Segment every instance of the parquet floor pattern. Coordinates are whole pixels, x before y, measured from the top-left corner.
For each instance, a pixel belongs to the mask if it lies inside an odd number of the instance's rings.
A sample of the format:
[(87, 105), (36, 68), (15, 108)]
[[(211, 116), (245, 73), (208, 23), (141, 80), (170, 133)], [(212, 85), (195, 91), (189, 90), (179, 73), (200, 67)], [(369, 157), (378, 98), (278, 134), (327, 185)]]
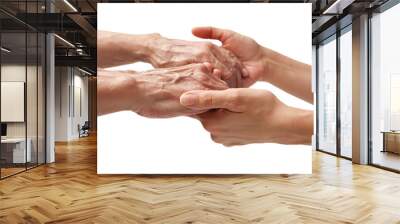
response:
[(218, 224), (231, 223), (368, 223), (375, 224), (400, 223), (400, 175), (368, 166), (353, 165), (348, 161), (318, 152), (313, 153), (313, 175), (288, 175), (186, 176), (142, 176), (126, 175), (100, 176), (96, 174), (96, 137), (91, 137), (66, 144), (56, 144), (56, 163), (39, 167), (22, 174), (0, 181), (0, 223), (155, 223), (214, 223)]

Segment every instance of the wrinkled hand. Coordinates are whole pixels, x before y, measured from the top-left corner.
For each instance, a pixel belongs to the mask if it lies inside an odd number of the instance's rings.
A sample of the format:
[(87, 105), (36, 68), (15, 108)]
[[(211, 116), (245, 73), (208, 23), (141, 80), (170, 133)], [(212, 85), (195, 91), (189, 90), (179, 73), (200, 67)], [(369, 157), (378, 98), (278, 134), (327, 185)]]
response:
[(232, 52), (239, 58), (248, 74), (247, 78), (243, 79), (243, 86), (246, 87), (250, 86), (260, 78), (264, 72), (263, 55), (262, 47), (258, 43), (252, 39), (248, 37), (226, 29), (221, 29), (213, 27), (197, 27), (192, 30), (193, 35), (202, 38), (210, 39), (214, 39), (218, 40), (222, 42), (222, 47)]
[[(204, 127), (211, 135), (212, 140), (227, 146), (240, 145), (254, 143), (266, 143), (268, 142), (290, 144), (298, 144), (309, 143), (313, 130), (312, 126), (313, 119), (312, 112), (289, 107), (279, 101), (270, 91), (245, 88), (239, 88), (219, 91), (191, 91), (186, 93), (181, 96), (180, 100), (183, 105), (194, 110), (210, 110), (210, 111), (197, 115)], [(223, 109), (212, 110), (217, 108)]]
[(149, 60), (152, 65), (157, 68), (163, 68), (172, 67), (195, 63), (210, 62), (217, 70), (216, 75), (226, 82), (231, 87), (241, 87), (241, 80), (242, 76), (247, 74), (237, 57), (226, 49), (217, 46), (209, 42), (197, 42), (169, 39), (159, 36), (153, 39), (150, 43), (151, 47), (150, 46), (151, 51)]
[(185, 92), (192, 90), (223, 90), (228, 88), (226, 83), (213, 75), (215, 71), (210, 63), (199, 63), (197, 64), (191, 64), (178, 67), (157, 69), (150, 71), (140, 75), (142, 79), (139, 83), (139, 87), (141, 96), (139, 98), (144, 100), (140, 103), (141, 107), (135, 110), (138, 114), (147, 117), (152, 117), (161, 118), (185, 115), (192, 115), (204, 112), (208, 109), (192, 109), (184, 107), (180, 103), (180, 96)]

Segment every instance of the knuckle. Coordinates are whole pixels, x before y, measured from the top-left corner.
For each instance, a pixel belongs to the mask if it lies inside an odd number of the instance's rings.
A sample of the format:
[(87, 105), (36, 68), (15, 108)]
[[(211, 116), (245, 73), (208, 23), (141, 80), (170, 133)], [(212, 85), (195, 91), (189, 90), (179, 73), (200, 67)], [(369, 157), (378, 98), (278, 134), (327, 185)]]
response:
[(217, 82), (214, 88), (218, 90), (224, 90), (229, 88), (229, 86), (226, 82), (222, 81), (218, 82)]
[(236, 102), (240, 100), (241, 99), (241, 95), (239, 91), (236, 91), (234, 90), (230, 92), (230, 97), (232, 102)]
[(264, 97), (269, 99), (272, 98), (273, 98), (273, 94), (271, 92), (267, 91), (263, 91)]
[(197, 74), (199, 75), (198, 79), (203, 85), (203, 83), (208, 81), (208, 79), (207, 75), (204, 74), (200, 72)]
[(229, 103), (230, 101), (230, 106), (237, 107), (241, 107), (239, 106), (243, 105), (242, 98), (243, 98), (241, 94), (239, 93), (241, 92), (236, 91), (232, 91), (230, 94), (230, 98)]
[(200, 98), (201, 100), (200, 104), (206, 107), (212, 106), (213, 104), (213, 97), (211, 95), (207, 95), (207, 94)]
[(208, 70), (206, 66), (203, 64), (201, 63), (196, 65), (196, 69), (202, 73), (205, 74), (209, 71)]
[(275, 96), (272, 92), (268, 91), (263, 91), (263, 98), (270, 103), (275, 103), (276, 101), (275, 102), (276, 98)]
[(167, 61), (162, 60), (164, 61), (160, 61), (157, 66), (157, 67), (162, 68), (169, 67), (167, 66), (171, 63)]

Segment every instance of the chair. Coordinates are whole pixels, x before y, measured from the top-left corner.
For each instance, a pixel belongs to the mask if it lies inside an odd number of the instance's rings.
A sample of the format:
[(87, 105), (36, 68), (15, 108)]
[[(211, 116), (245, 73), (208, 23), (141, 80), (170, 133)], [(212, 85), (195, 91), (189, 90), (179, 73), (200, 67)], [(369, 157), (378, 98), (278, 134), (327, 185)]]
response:
[(85, 122), (80, 128), (80, 125), (78, 125), (79, 137), (79, 138), (83, 137), (87, 137), (89, 135), (89, 131), (90, 127), (89, 121), (85, 121)]

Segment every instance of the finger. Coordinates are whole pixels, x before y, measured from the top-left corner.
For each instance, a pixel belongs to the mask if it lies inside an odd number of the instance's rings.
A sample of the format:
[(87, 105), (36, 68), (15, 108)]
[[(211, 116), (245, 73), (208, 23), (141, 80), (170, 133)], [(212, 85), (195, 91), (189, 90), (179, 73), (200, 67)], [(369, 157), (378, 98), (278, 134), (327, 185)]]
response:
[(214, 55), (222, 65), (223, 68), (221, 76), (223, 80), (227, 80), (234, 79), (235, 81), (234, 85), (230, 85), (230, 87), (241, 87), (241, 85), (237, 82), (236, 77), (232, 78), (232, 76), (237, 76), (244, 77), (248, 76), (248, 75), (247, 71), (243, 65), (237, 58), (234, 54), (225, 49), (221, 47), (214, 47), (213, 46), (212, 51)]
[(243, 112), (243, 106), (241, 100), (240, 92), (235, 89), (229, 89), (225, 90), (200, 90), (190, 91), (185, 93), (181, 95), (180, 100), (181, 104), (186, 107), (193, 109), (206, 109), (223, 108), (229, 110), (233, 112)]
[(221, 50), (219, 48), (215, 47), (211, 49), (212, 52), (217, 61), (216, 66), (221, 72), (221, 76), (220, 74), (221, 79), (225, 80), (229, 79), (232, 74), (232, 69), (230, 66), (231, 63), (227, 60), (230, 60), (226, 57), (230, 56), (226, 54), (223, 54)]
[(236, 74), (236, 88), (242, 88), (243, 87), (243, 83), (242, 78), (240, 75), (241, 74)]
[(203, 64), (207, 69), (210, 74), (213, 70), (213, 65), (212, 67), (211, 63), (207, 62), (203, 62)]
[(243, 78), (242, 81), (242, 87), (249, 87), (253, 84), (254, 84), (255, 81), (251, 78), (249, 77), (245, 78)]
[(214, 69), (213, 72), (213, 76), (219, 78), (217, 79), (221, 79), (222, 75), (222, 71), (219, 69)]
[(196, 27), (192, 29), (192, 34), (200, 38), (209, 39), (215, 39), (219, 40), (223, 43), (233, 35), (235, 34), (234, 32), (229, 30), (217, 28), (209, 26), (207, 27)]
[(242, 77), (245, 78), (249, 77), (249, 73), (247, 69), (242, 66), (243, 67), (242, 70)]

